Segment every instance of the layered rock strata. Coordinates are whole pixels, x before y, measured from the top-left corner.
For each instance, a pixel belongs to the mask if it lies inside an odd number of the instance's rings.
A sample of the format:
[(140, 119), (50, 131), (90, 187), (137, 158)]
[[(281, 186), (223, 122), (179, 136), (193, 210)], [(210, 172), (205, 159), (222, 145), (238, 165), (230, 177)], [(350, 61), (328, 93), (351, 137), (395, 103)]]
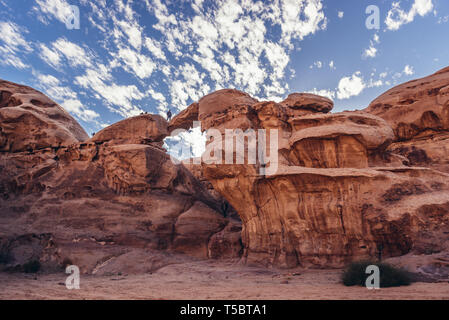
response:
[[(183, 114), (195, 115), (198, 111), (198, 119), (190, 117), (184, 121), (176, 116), (171, 122), (171, 129), (188, 127), (192, 121), (199, 120), (203, 130), (216, 129), (222, 134), (223, 145), (217, 149), (224, 159), (226, 130), (239, 129), (243, 131), (265, 129), (269, 137), (270, 130), (277, 130), (277, 158), (265, 166), (260, 159), (255, 163), (233, 164), (218, 163), (202, 165), (203, 175), (237, 211), (243, 223), (242, 237), (244, 248), (243, 261), (271, 266), (292, 267), (296, 266), (339, 267), (350, 261), (359, 259), (444, 252), (448, 249), (449, 231), (449, 207), (448, 175), (444, 167), (449, 154), (445, 148), (440, 148), (448, 132), (444, 124), (448, 119), (446, 113), (446, 87), (449, 83), (447, 69), (427, 78), (403, 85), (391, 90), (364, 111), (329, 113), (333, 105), (330, 100), (309, 94), (291, 94), (284, 102), (259, 101), (240, 91), (227, 89), (218, 91), (206, 96)], [(275, 168), (273, 174), (261, 174), (261, 167)], [(431, 133), (422, 143), (427, 145), (421, 150), (419, 146), (425, 131)], [(408, 123), (413, 132), (405, 134), (401, 123)], [(254, 152), (255, 148), (248, 145), (244, 150)]]
[[(222, 204), (181, 164), (175, 165), (162, 147), (163, 140), (167, 133), (167, 122), (160, 116), (146, 114), (123, 120), (104, 129), (89, 139), (86, 133), (62, 108), (42, 94), (30, 88), (7, 82), (0, 82), (1, 96), (0, 118), (2, 139), (0, 158), (0, 269), (21, 271), (29, 261), (40, 261), (43, 270), (56, 270), (68, 263), (78, 265), (84, 273), (122, 272), (150, 272), (170, 263), (179, 263), (181, 254), (196, 258), (237, 258), (241, 255), (240, 223), (222, 215)], [(130, 266), (125, 257), (133, 257), (139, 266)]]

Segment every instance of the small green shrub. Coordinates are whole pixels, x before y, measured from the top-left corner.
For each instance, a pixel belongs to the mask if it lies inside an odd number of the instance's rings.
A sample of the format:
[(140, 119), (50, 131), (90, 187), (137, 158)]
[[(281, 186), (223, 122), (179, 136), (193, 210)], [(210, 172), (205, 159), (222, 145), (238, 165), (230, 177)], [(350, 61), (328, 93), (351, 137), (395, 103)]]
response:
[(73, 263), (71, 259), (69, 258), (64, 258), (63, 263), (62, 261), (62, 265), (64, 269), (68, 266), (73, 265)]
[(23, 265), (23, 271), (26, 273), (36, 273), (40, 270), (41, 266), (40, 262), (37, 260), (31, 260), (29, 261)]
[(11, 258), (11, 257), (8, 253), (4, 252), (0, 252), (0, 264), (8, 264), (10, 262)]
[(380, 287), (394, 287), (399, 286), (410, 285), (412, 281), (412, 278), (410, 273), (404, 269), (398, 268), (388, 264), (371, 261), (360, 261), (358, 262), (354, 262), (348, 265), (344, 271), (342, 277), (342, 281), (345, 286), (355, 286), (353, 285), (365, 286), (366, 279), (370, 275), (366, 273), (366, 268), (370, 265), (375, 265), (379, 267), (380, 275)]

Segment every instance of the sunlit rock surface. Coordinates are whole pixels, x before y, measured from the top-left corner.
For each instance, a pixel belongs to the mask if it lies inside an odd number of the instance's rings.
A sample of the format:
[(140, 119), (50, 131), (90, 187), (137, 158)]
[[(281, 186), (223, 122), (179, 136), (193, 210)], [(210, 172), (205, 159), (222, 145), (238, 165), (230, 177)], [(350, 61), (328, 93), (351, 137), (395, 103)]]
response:
[[(292, 94), (281, 103), (257, 101), (246, 94), (235, 90), (221, 90), (200, 99), (198, 116), (204, 130), (211, 128), (220, 130), (225, 141), (225, 129), (255, 129), (278, 130), (278, 157), (274, 174), (260, 175), (261, 164), (205, 164), (201, 166), (204, 176), (238, 212), (243, 223), (242, 237), (244, 248), (243, 261), (271, 266), (292, 267), (296, 266), (339, 267), (350, 261), (367, 258), (394, 257), (410, 254), (420, 255), (448, 251), (449, 207), (448, 175), (444, 165), (449, 157), (449, 151), (446, 146), (448, 113), (445, 88), (449, 83), (449, 74), (446, 69), (428, 78), (408, 83), (391, 90), (376, 100), (364, 111), (329, 113), (333, 104), (328, 99), (309, 95)], [(412, 133), (403, 130), (404, 122), (408, 128), (415, 128)], [(180, 126), (179, 119), (175, 118), (172, 122)]]
[[(100, 274), (119, 270), (123, 272), (151, 272), (163, 266), (190, 258), (237, 258), (241, 255), (240, 222), (223, 216), (223, 200), (218, 201), (200, 181), (181, 164), (175, 165), (162, 147), (163, 139), (167, 134), (167, 122), (160, 116), (146, 114), (123, 120), (100, 131), (90, 139), (76, 122), (61, 108), (42, 94), (29, 88), (1, 81), (2, 88), (1, 113), (3, 145), (0, 158), (0, 269), (21, 271), (28, 261), (38, 260), (46, 271), (59, 270), (67, 263), (78, 265), (83, 273)], [(223, 257), (217, 237), (227, 239), (229, 247)], [(133, 259), (139, 266), (131, 266), (128, 259)]]
[[(352, 260), (381, 257), (401, 263), (413, 264), (416, 272), (431, 280), (445, 279), (444, 263), (449, 262), (449, 237), (448, 102), (449, 68), (426, 78), (409, 82), (392, 89), (374, 101), (363, 111), (330, 113), (334, 103), (329, 99), (310, 94), (293, 93), (282, 102), (260, 101), (236, 89), (224, 89), (205, 96), (167, 122), (159, 116), (146, 114), (124, 120), (102, 130), (89, 139), (72, 118), (57, 117), (57, 123), (43, 111), (49, 99), (36, 91), (33, 100), (34, 113), (44, 113), (42, 133), (22, 139), (30, 124), (26, 121), (2, 121), (2, 147), (0, 157), (0, 245), (3, 269), (20, 269), (27, 260), (39, 259), (48, 270), (59, 268), (69, 261), (82, 267), (83, 272), (99, 274), (125, 269), (134, 272), (149, 272), (183, 259), (238, 258), (243, 263), (285, 267), (340, 267)], [(272, 144), (277, 148), (265, 155), (270, 162), (266, 164), (257, 157), (257, 162), (236, 164), (237, 154), (231, 154), (234, 164), (208, 163), (174, 164), (162, 146), (164, 137), (178, 129), (190, 129), (195, 121), (201, 121), (201, 130), (216, 129), (224, 143), (215, 150), (224, 157), (226, 129), (266, 130), (266, 146)], [(10, 92), (2, 95), (0, 111), (26, 104), (23, 112), (29, 109), (24, 99), (18, 104), (14, 97), (24, 90), (32, 89), (3, 82)], [(244, 150), (257, 153), (257, 147), (248, 145)], [(131, 266), (130, 259), (140, 264)]]

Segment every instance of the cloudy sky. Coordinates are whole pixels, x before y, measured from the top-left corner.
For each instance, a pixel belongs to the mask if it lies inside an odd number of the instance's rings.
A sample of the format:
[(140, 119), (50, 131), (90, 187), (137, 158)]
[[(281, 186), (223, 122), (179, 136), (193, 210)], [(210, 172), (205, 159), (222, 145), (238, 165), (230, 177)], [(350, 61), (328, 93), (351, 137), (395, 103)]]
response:
[[(403, 0), (399, 1), (331, 0), (196, 0), (192, 1), (130, 0), (0, 0), (0, 78), (32, 86), (42, 91), (64, 107), (80, 122), (89, 134), (119, 120), (144, 111), (163, 114), (169, 109), (176, 113), (208, 93), (223, 88), (236, 88), (247, 92), (256, 98), (278, 100), (293, 92), (313, 92), (331, 97), (335, 102), (335, 112), (366, 107), (374, 98), (396, 84), (429, 74), (449, 65), (449, 0)], [(373, 3), (378, 5), (380, 16), (380, 29), (367, 29), (366, 24), (366, 8)], [(71, 4), (79, 8), (79, 30), (71, 17)]]

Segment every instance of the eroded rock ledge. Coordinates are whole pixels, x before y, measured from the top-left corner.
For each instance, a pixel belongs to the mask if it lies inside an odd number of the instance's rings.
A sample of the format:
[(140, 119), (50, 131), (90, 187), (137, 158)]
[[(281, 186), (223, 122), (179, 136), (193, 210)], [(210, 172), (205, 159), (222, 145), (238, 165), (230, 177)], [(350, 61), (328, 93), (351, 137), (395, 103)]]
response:
[(260, 164), (250, 165), (202, 165), (203, 174), (239, 213), (243, 223), (242, 237), (244, 246), (243, 260), (247, 262), (288, 267), (300, 266), (340, 267), (349, 261), (366, 258), (402, 256), (408, 254), (428, 254), (447, 255), (449, 227), (449, 189), (447, 163), (449, 158), (448, 129), (446, 123), (449, 119), (446, 89), (449, 84), (449, 68), (429, 77), (394, 88), (376, 100), (364, 111), (329, 113), (333, 105), (330, 100), (309, 94), (292, 94), (282, 102), (259, 101), (242, 92), (227, 89), (218, 91), (204, 97), (170, 122), (171, 130), (188, 127), (193, 120), (200, 120), (203, 131), (213, 127), (223, 133), (227, 129), (279, 129), (279, 155), (277, 172), (270, 176), (259, 175)]
[(81, 127), (57, 104), (33, 89), (8, 82), (0, 82), (1, 95), (0, 121), (2, 138), (0, 160), (0, 270), (21, 270), (27, 262), (38, 260), (46, 271), (59, 270), (67, 263), (78, 265), (82, 272), (100, 274), (115, 272), (133, 273), (151, 272), (168, 264), (177, 263), (188, 258), (239, 258), (242, 252), (240, 236), (241, 221), (224, 216), (222, 199), (213, 194), (182, 164), (175, 165), (162, 147), (168, 124), (161, 116), (147, 114), (123, 120), (104, 129), (90, 139)]
[[(202, 258), (241, 258), (242, 262), (285, 267), (340, 267), (349, 261), (377, 256), (402, 258), (418, 256), (435, 268), (444, 276), (443, 264), (448, 262), (449, 220), (449, 152), (448, 101), (449, 69), (444, 69), (434, 75), (393, 88), (363, 111), (332, 113), (333, 101), (316, 95), (294, 93), (281, 102), (259, 101), (238, 90), (226, 89), (215, 92), (194, 103), (168, 122), (156, 115), (144, 115), (124, 120), (100, 131), (90, 139), (76, 122), (59, 106), (35, 90), (7, 82), (1, 82), (0, 121), (1, 125), (0, 182), (0, 235), (1, 267), (14, 268), (31, 259), (38, 259), (49, 268), (62, 266), (67, 260), (81, 266), (83, 272), (96, 273), (116, 272), (125, 269), (129, 272), (150, 272), (180, 259), (175, 253)], [(277, 169), (273, 175), (260, 175), (261, 163), (236, 165), (208, 164), (186, 166), (173, 164), (162, 146), (163, 138), (173, 130), (190, 128), (194, 121), (201, 121), (202, 129), (214, 128), (224, 134), (225, 129), (279, 129)]]
[(0, 80), (0, 152), (18, 152), (45, 148), (76, 143), (86, 140), (88, 136), (79, 124), (74, 120), (72, 116), (61, 107), (38, 91), (29, 87), (18, 85), (8, 81)]

